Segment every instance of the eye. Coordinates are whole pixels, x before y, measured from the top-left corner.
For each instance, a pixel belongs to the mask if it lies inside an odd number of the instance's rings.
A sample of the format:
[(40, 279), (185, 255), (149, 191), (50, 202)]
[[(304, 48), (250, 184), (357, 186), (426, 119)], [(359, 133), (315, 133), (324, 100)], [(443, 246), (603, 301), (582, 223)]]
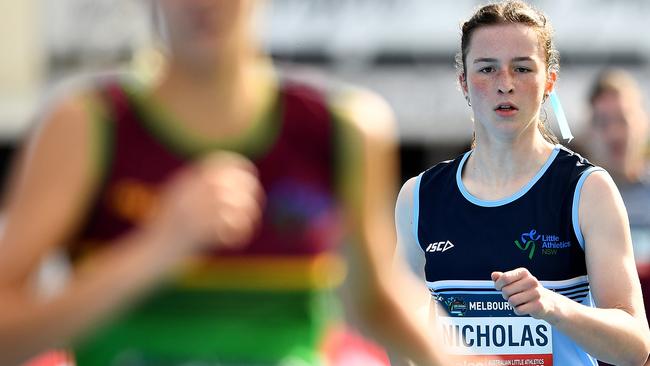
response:
[(487, 67), (480, 68), (478, 71), (481, 73), (490, 73), (496, 70), (495, 69), (495, 68), (491, 66), (485, 66)]
[(514, 71), (520, 73), (527, 73), (532, 72), (532, 69), (531, 69), (527, 67), (519, 66), (514, 68)]

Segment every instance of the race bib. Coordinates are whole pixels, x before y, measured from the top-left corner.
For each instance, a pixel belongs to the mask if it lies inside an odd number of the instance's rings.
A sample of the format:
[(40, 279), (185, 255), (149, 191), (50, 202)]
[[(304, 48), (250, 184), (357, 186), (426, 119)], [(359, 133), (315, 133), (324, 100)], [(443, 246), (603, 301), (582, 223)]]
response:
[(441, 329), (442, 338), (450, 353), (454, 355), (455, 365), (460, 366), (536, 365), (553, 365), (552, 329), (549, 323), (526, 316), (517, 316), (506, 300), (497, 291), (477, 291), (473, 293), (452, 291), (457, 293), (437, 293), (433, 297), (448, 313), (439, 315), (437, 324)]

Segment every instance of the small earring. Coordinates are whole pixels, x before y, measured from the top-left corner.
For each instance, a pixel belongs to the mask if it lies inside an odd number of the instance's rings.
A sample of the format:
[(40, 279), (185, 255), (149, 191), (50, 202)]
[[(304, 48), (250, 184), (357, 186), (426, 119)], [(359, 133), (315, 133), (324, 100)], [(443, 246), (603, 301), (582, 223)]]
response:
[(466, 95), (465, 98), (467, 102), (468, 106), (472, 107), (471, 106), (471, 103), (469, 98), (470, 97)]
[(542, 103), (543, 105), (546, 101), (549, 95), (550, 94), (544, 94), (543, 97)]

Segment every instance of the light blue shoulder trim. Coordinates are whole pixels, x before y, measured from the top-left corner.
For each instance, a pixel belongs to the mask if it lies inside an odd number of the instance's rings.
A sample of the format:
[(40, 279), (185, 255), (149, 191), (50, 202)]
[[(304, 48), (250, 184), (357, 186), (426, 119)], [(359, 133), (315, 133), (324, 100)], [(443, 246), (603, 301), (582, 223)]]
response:
[(413, 229), (413, 233), (416, 243), (421, 247), (419, 240), (418, 230), (419, 218), (419, 208), (420, 186), (421, 181), (424, 171), (417, 176), (415, 185), (413, 193), (413, 223), (412, 221)]
[(496, 207), (508, 204), (516, 200), (526, 194), (545, 173), (553, 162), (559, 153), (561, 145), (557, 144), (554, 148), (548, 159), (533, 178), (523, 187), (517, 192), (509, 197), (498, 200), (491, 201), (479, 199), (467, 191), (462, 181), (462, 171), (465, 163), (472, 151), (465, 153), (458, 167), (456, 174), (456, 180), (458, 188), (464, 197), (473, 204), (484, 207)]
[(581, 247), (584, 251), (585, 247), (585, 243), (579, 224), (579, 203), (581, 194), (581, 190), (584, 183), (587, 177), (592, 173), (596, 171), (604, 171), (604, 169), (597, 167), (592, 167), (582, 172), (576, 186), (573, 198), (572, 207), (572, 222), (575, 234)]

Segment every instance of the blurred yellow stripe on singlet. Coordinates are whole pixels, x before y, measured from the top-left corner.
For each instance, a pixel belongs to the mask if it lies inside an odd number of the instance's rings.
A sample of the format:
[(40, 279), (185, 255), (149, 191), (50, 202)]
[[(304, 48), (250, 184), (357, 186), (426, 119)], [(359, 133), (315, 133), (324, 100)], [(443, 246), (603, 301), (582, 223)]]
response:
[(202, 289), (247, 290), (308, 290), (329, 289), (339, 286), (344, 280), (347, 273), (346, 263), (340, 255), (329, 253), (314, 255), (292, 256), (230, 256), (202, 258), (195, 258), (185, 264), (174, 282), (180, 286), (185, 288)]

